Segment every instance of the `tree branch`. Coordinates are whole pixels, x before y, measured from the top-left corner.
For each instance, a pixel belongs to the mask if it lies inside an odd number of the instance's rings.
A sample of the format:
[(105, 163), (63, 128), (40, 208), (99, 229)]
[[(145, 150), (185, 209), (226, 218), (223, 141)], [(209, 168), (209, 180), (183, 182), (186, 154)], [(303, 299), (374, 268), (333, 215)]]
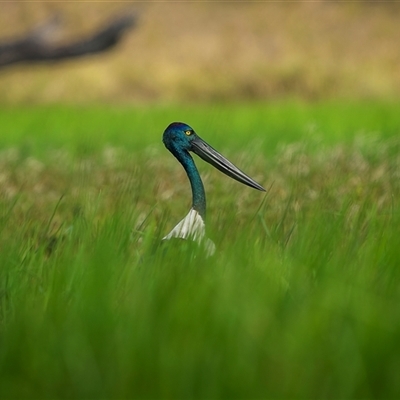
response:
[(59, 20), (54, 18), (20, 39), (0, 42), (0, 68), (17, 63), (27, 63), (53, 61), (59, 61), (71, 58), (79, 57), (104, 51), (116, 45), (120, 40), (126, 30), (136, 25), (136, 16), (132, 15), (125, 15), (116, 19), (90, 36), (71, 43), (67, 43), (62, 45), (54, 45), (49, 42), (49, 37), (59, 25)]

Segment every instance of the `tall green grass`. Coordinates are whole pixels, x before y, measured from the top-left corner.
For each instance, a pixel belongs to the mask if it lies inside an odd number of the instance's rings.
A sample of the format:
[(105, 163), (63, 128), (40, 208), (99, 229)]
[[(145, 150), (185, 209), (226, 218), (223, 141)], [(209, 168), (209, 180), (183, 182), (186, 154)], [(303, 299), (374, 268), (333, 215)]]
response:
[[(398, 129), (400, 121), (396, 105), (368, 104), (308, 104), (284, 103), (249, 105), (144, 109), (95, 107), (82, 110), (64, 107), (2, 110), (3, 135), (0, 157), (0, 397), (10, 398), (397, 398), (400, 391), (400, 289), (399, 182), (400, 160)], [(186, 213), (190, 203), (189, 185), (181, 167), (160, 143), (163, 128), (174, 119), (191, 123), (200, 135), (268, 188), (266, 195), (244, 187), (197, 161), (208, 192), (208, 232), (218, 251), (208, 259), (202, 249), (189, 242), (159, 244), (161, 239)]]
[(372, 134), (380, 138), (397, 137), (399, 130), (398, 103), (356, 102), (327, 102), (311, 104), (294, 101), (268, 103), (230, 104), (201, 105), (193, 104), (174, 106), (165, 105), (143, 106), (80, 106), (10, 107), (0, 108), (1, 129), (0, 148), (17, 146), (31, 155), (40, 154), (47, 150), (60, 147), (81, 154), (91, 154), (103, 149), (105, 145), (109, 144), (114, 147), (122, 146), (132, 152), (142, 151), (149, 146), (159, 146), (163, 129), (172, 121), (184, 121), (192, 125), (196, 131), (217, 146), (236, 151), (253, 143), (268, 156), (274, 155), (277, 144), (285, 144), (300, 140), (313, 141), (322, 141), (328, 144), (351, 143), (355, 136)]

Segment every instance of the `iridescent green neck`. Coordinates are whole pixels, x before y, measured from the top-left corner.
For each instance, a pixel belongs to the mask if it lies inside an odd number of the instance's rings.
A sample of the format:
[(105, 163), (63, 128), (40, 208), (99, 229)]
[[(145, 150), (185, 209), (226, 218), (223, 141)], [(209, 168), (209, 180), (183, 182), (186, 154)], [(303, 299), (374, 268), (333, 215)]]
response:
[(190, 154), (186, 151), (180, 151), (176, 153), (174, 152), (175, 157), (180, 161), (184, 168), (189, 178), (192, 190), (192, 207), (199, 213), (201, 217), (205, 220), (206, 212), (206, 199), (204, 187), (199, 173), (196, 167), (193, 159)]

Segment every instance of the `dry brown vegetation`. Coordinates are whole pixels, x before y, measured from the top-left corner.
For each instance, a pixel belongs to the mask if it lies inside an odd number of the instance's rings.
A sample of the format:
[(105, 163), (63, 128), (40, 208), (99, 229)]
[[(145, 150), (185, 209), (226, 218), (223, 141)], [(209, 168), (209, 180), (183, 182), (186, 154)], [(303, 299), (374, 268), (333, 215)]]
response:
[[(0, 155), (0, 203), (2, 207), (2, 218), (9, 218), (11, 208), (14, 224), (24, 223), (28, 220), (53, 233), (64, 232), (76, 217), (82, 218), (91, 224), (123, 209), (132, 218), (131, 225), (138, 227), (150, 215), (149, 221), (161, 226), (167, 209), (172, 210), (171, 221), (180, 217), (189, 206), (190, 197), (189, 186), (184, 171), (172, 157), (167, 157), (160, 163), (161, 149), (149, 148), (139, 157), (132, 158), (125, 149), (107, 147), (101, 154), (76, 160), (63, 150), (49, 152), (43, 161), (30, 157), (25, 158), (17, 149), (4, 150)], [(273, 158), (267, 161), (264, 157), (250, 159), (248, 154), (239, 155), (240, 165), (245, 165), (248, 172), (268, 189), (261, 214), (266, 226), (271, 228), (279, 226), (289, 232), (295, 221), (304, 216), (308, 218), (318, 209), (332, 216), (341, 213), (351, 226), (354, 219), (367, 221), (371, 212), (389, 218), (393, 210), (396, 197), (400, 195), (400, 159), (398, 149), (400, 144), (398, 140), (391, 140), (384, 143), (363, 137), (355, 140), (353, 146), (337, 146), (311, 151), (304, 144), (296, 143), (282, 147)], [(261, 199), (250, 190), (237, 190), (237, 182), (223, 177), (216, 171), (202, 167), (202, 175), (209, 195), (210, 225), (214, 230), (223, 231), (230, 222), (225, 209), (235, 210), (238, 221), (250, 221), (257, 212)], [(46, 227), (54, 211), (50, 226)], [(156, 180), (148, 178), (157, 176)]]
[(177, 101), (259, 99), (293, 96), (309, 99), (326, 97), (353, 98), (400, 98), (400, 92), (400, 5), (395, 3), (317, 1), (293, 3), (272, 2), (260, 3), (183, 3), (171, 2), (145, 3), (47, 2), (7, 2), (1, 4), (0, 21), (0, 39), (18, 35), (39, 24), (55, 13), (60, 13), (64, 19), (63, 38), (71, 38), (95, 28), (109, 18), (124, 12), (127, 7), (141, 13), (138, 28), (131, 31), (118, 48), (106, 54), (58, 64), (36, 65), (22, 65), (0, 70), (0, 103), (13, 103), (160, 101)]

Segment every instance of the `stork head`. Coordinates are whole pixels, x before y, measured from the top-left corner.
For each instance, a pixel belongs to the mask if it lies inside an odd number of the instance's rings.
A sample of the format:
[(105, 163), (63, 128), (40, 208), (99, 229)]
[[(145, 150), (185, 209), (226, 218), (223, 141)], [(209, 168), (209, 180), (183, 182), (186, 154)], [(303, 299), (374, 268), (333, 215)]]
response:
[(248, 186), (261, 191), (266, 191), (263, 187), (239, 169), (197, 135), (195, 131), (187, 124), (180, 122), (173, 122), (165, 129), (163, 136), (163, 143), (170, 152), (176, 156), (183, 153), (193, 152), (222, 172), (232, 178)]

